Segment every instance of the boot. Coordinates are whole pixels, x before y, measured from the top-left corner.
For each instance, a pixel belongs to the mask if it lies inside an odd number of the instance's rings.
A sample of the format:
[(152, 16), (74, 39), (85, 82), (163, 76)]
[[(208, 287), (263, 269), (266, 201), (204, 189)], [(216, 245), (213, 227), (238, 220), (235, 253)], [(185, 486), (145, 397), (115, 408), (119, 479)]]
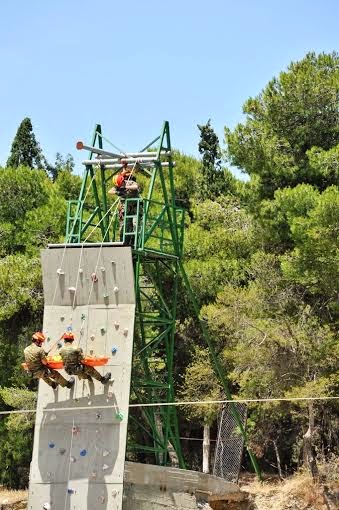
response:
[(54, 390), (58, 387), (58, 383), (57, 383), (54, 381), (52, 381), (51, 386)]
[(66, 387), (68, 388), (72, 388), (73, 387), (75, 382), (75, 378), (74, 377), (70, 377), (70, 378), (67, 383)]
[(111, 373), (107, 373), (106, 375), (101, 378), (101, 383), (104, 384), (108, 383), (109, 382), (111, 377)]

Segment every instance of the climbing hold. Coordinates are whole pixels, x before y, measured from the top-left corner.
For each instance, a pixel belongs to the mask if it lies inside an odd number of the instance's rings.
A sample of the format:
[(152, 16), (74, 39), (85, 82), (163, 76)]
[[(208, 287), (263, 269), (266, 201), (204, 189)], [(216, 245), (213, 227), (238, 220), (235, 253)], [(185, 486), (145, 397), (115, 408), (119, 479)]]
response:
[(113, 489), (112, 494), (113, 497), (116, 497), (118, 495), (118, 491), (115, 489)]
[(101, 334), (105, 334), (106, 330), (104, 326), (101, 326), (100, 328)]
[(75, 494), (76, 492), (74, 489), (68, 488), (67, 491), (68, 494)]
[(93, 356), (94, 350), (93, 349), (89, 351), (91, 356), (92, 354)]
[(59, 342), (58, 341), (57, 346), (59, 349), (62, 348), (62, 344), (63, 343)]
[(105, 457), (109, 455), (111, 453), (107, 450), (104, 450), (103, 453), (103, 457)]
[(92, 401), (89, 400), (88, 403), (89, 407), (92, 403)]
[(42, 510), (50, 510), (51, 508), (51, 507), (50, 503), (44, 503), (42, 508), (44, 509)]
[(115, 329), (119, 329), (119, 322), (115, 321), (114, 324)]
[(69, 292), (73, 293), (76, 292), (76, 288), (71, 286), (71, 287), (68, 288)]
[(64, 448), (60, 448), (59, 450), (59, 454), (62, 455), (64, 455), (66, 451), (66, 449)]
[(117, 347), (113, 346), (111, 350), (113, 356), (114, 355), (117, 353)]
[(61, 316), (60, 319), (62, 321), (64, 321), (65, 317), (63, 316)]
[(86, 316), (83, 312), (81, 315), (81, 319), (82, 321), (85, 320)]
[(91, 476), (90, 474), (91, 479), (96, 479), (97, 477), (97, 472), (96, 471), (92, 471)]
[(80, 336), (83, 336), (84, 332), (84, 330), (82, 326), (80, 329)]
[(114, 290), (115, 293), (118, 293), (119, 291), (119, 289), (116, 285), (113, 290)]
[(51, 338), (49, 337), (47, 337), (47, 342), (50, 342)]
[(91, 275), (91, 279), (93, 283), (94, 283), (98, 282), (98, 278), (95, 272), (94, 271)]
[(49, 442), (48, 447), (52, 449), (55, 447), (55, 443), (51, 442)]
[(82, 457), (86, 456), (87, 452), (87, 451), (88, 450), (84, 449), (80, 451), (80, 456), (82, 456)]
[(109, 467), (107, 464), (106, 464), (104, 464), (102, 468), (104, 471), (110, 468)]
[(72, 457), (71, 455), (70, 460), (71, 463), (75, 463), (76, 461), (76, 459), (73, 455)]
[(112, 264), (116, 264), (116, 263), (113, 259), (111, 262)]
[(72, 434), (75, 435), (80, 433), (80, 428), (77, 426), (73, 426), (72, 429)]
[(81, 268), (79, 268), (79, 274), (83, 274), (83, 269)]
[(122, 421), (124, 416), (123, 417), (123, 413), (119, 412), (116, 413), (116, 418), (120, 421)]
[(57, 274), (60, 276), (65, 274), (63, 270), (61, 269), (63, 268), (58, 268), (57, 270)]
[(103, 267), (100, 268), (102, 272), (105, 272), (105, 267), (101, 266)]
[(90, 337), (91, 341), (94, 341), (95, 337), (96, 336), (92, 334)]
[(96, 419), (98, 420), (102, 418), (102, 414), (100, 413), (96, 413)]
[(128, 328), (124, 328), (123, 332), (124, 336), (127, 336), (128, 332)]
[(104, 496), (100, 496), (99, 499), (99, 500), (101, 503), (105, 503), (105, 497)]
[(113, 397), (113, 392), (110, 392), (110, 390), (107, 394), (107, 399), (112, 399)]
[(109, 298), (109, 294), (108, 293), (104, 293), (103, 296), (104, 299), (108, 299)]

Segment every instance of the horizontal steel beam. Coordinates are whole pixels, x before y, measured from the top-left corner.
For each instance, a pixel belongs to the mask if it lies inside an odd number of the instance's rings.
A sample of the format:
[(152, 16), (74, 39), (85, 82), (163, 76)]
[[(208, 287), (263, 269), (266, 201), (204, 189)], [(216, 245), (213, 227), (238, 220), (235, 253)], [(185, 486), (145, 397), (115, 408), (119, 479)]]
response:
[[(88, 166), (98, 165), (102, 165), (108, 168), (119, 168), (126, 165), (129, 167), (133, 167), (137, 163), (143, 166), (153, 166), (153, 162), (159, 161), (154, 158), (144, 159), (138, 158), (134, 160), (127, 160), (125, 159), (119, 160), (115, 158), (109, 159), (97, 158), (93, 160), (83, 160), (82, 164)], [(162, 166), (169, 166), (169, 162), (160, 162)]]
[(124, 157), (124, 155), (119, 154), (107, 151), (96, 147), (84, 145), (82, 141), (78, 141), (75, 147), (79, 150), (87, 150), (92, 152), (93, 153), (113, 158), (117, 158)]
[[(113, 168), (121, 169), (127, 166), (127, 168), (131, 169), (135, 167), (135, 163), (127, 163), (127, 165), (122, 165), (118, 163), (113, 163), (106, 165), (107, 164), (104, 165), (106, 169), (115, 169)], [(142, 167), (143, 168), (152, 168), (155, 166), (150, 162), (144, 162), (146, 163), (141, 162), (140, 164)], [(160, 162), (162, 167), (168, 167), (170, 163), (166, 162)], [(176, 166), (174, 162), (173, 161), (172, 166)]]

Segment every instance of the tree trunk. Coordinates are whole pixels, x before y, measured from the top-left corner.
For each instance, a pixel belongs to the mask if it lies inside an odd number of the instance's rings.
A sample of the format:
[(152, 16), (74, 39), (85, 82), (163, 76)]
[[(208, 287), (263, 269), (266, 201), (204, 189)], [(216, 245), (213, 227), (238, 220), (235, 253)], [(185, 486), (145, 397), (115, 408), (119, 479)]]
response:
[(280, 480), (283, 480), (282, 470), (281, 467), (281, 463), (280, 456), (276, 441), (274, 440), (273, 439), (273, 444), (275, 452), (277, 464), (277, 467)]
[(209, 473), (209, 468), (210, 448), (210, 426), (206, 424), (204, 425), (203, 434), (203, 473)]
[(319, 474), (315, 457), (313, 443), (314, 421), (314, 413), (313, 402), (309, 402), (309, 426), (307, 431), (303, 437), (303, 453), (304, 465), (309, 468), (314, 481), (318, 480)]

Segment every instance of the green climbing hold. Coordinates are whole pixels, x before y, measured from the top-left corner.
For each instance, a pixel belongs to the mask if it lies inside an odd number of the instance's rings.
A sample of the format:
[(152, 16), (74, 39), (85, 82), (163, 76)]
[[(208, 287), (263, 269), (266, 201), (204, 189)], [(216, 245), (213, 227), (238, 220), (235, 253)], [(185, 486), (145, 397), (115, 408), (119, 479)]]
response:
[(118, 412), (117, 411), (116, 416), (117, 420), (122, 421), (124, 417), (123, 414), (124, 413)]

